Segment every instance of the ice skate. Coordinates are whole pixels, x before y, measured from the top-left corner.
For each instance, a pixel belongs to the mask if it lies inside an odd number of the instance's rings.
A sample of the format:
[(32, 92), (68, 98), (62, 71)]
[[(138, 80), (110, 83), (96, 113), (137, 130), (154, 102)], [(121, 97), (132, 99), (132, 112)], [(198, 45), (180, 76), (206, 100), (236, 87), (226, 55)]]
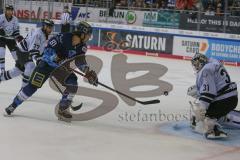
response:
[(59, 105), (58, 116), (58, 120), (67, 122), (71, 122), (72, 116), (70, 112), (69, 113), (69, 109), (71, 102), (70, 100), (62, 100)]
[(60, 110), (59, 108), (58, 113), (58, 120), (68, 122), (69, 122), (70, 124), (72, 117), (71, 113), (67, 110), (69, 109), (64, 110)]
[(227, 133), (224, 132), (220, 127), (221, 126), (215, 125), (213, 129), (214, 130), (208, 131), (209, 132), (205, 133), (205, 137), (208, 139), (218, 139), (227, 138), (227, 136), (228, 138)]
[(10, 106), (5, 109), (6, 114), (4, 115), (7, 116), (11, 116), (14, 111), (16, 108), (17, 107), (15, 107), (11, 104)]

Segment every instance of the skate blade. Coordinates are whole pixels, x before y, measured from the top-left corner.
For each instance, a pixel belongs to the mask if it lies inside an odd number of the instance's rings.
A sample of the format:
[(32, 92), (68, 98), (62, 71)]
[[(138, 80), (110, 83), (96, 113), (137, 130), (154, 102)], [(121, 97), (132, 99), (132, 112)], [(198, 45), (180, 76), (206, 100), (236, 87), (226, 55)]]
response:
[(71, 123), (72, 119), (72, 118), (58, 117), (58, 120), (61, 121), (69, 123)]
[(206, 136), (207, 139), (213, 139), (211, 140), (218, 139), (224, 139), (229, 137), (225, 134), (220, 134), (219, 136), (211, 135)]

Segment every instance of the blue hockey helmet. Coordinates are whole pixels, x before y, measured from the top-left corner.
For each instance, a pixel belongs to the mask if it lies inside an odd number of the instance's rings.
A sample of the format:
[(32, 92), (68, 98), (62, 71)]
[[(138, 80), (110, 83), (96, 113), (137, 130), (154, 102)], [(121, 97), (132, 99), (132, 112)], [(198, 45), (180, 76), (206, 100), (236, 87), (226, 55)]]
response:
[(72, 33), (79, 36), (81, 36), (82, 34), (86, 35), (88, 34), (91, 35), (92, 33), (92, 29), (91, 25), (84, 21), (82, 21), (78, 23), (76, 27), (74, 32)]
[(82, 22), (78, 23), (75, 29), (76, 30), (72, 32), (73, 35), (77, 35), (82, 41), (83, 42), (85, 43), (86, 42), (89, 40), (92, 34), (92, 29), (91, 25), (84, 21), (80, 21)]

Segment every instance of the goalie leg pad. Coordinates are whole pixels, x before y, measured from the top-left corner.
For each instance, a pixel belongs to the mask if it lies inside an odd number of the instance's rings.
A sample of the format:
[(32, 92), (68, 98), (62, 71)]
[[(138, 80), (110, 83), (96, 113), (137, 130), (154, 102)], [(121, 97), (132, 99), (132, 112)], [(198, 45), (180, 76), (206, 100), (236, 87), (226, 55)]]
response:
[(205, 107), (200, 104), (202, 103), (196, 102), (190, 102), (191, 108), (192, 113), (193, 111), (194, 117), (195, 115), (196, 122), (203, 121), (205, 118), (206, 113), (206, 109)]
[(240, 129), (240, 112), (235, 110), (233, 111), (231, 111), (228, 115), (223, 117), (218, 120), (219, 123), (223, 126), (230, 129)]

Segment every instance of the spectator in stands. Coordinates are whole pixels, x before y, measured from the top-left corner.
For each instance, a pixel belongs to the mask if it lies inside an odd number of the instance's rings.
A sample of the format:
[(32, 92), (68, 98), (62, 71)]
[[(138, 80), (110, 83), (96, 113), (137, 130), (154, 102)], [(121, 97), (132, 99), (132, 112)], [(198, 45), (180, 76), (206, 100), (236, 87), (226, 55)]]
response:
[(116, 5), (118, 7), (127, 7), (128, 5), (128, 0), (121, 0), (117, 2)]
[(201, 0), (202, 5), (205, 11), (207, 9), (209, 4), (209, 0)]
[(215, 12), (211, 4), (210, 5), (209, 3), (208, 8), (205, 13), (205, 15), (212, 16), (216, 15), (215, 14)]
[(133, 4), (134, 7), (140, 8), (144, 8), (145, 7), (144, 0), (136, 0)]
[(176, 8), (180, 10), (191, 10), (195, 9), (195, 5), (197, 1), (195, 0), (176, 0)]
[(157, 4), (157, 8), (162, 9), (166, 9), (167, 7), (166, 1), (164, 0), (158, 0)]
[(72, 19), (71, 20), (71, 15), (69, 11), (68, 6), (64, 6), (64, 10), (61, 16), (61, 31), (62, 33), (66, 32), (70, 32), (70, 26)]
[(157, 1), (160, 1), (158, 0), (147, 0), (143, 1), (145, 2), (145, 7), (148, 8), (156, 8)]
[(240, 1), (236, 2), (238, 1), (234, 1), (230, 7), (231, 15), (234, 16), (240, 16)]
[(222, 12), (221, 7), (217, 7), (216, 10), (216, 15), (218, 16), (222, 16), (223, 15)]
[(166, 3), (165, 3), (168, 9), (174, 9), (176, 5), (176, 0), (165, 0)]

